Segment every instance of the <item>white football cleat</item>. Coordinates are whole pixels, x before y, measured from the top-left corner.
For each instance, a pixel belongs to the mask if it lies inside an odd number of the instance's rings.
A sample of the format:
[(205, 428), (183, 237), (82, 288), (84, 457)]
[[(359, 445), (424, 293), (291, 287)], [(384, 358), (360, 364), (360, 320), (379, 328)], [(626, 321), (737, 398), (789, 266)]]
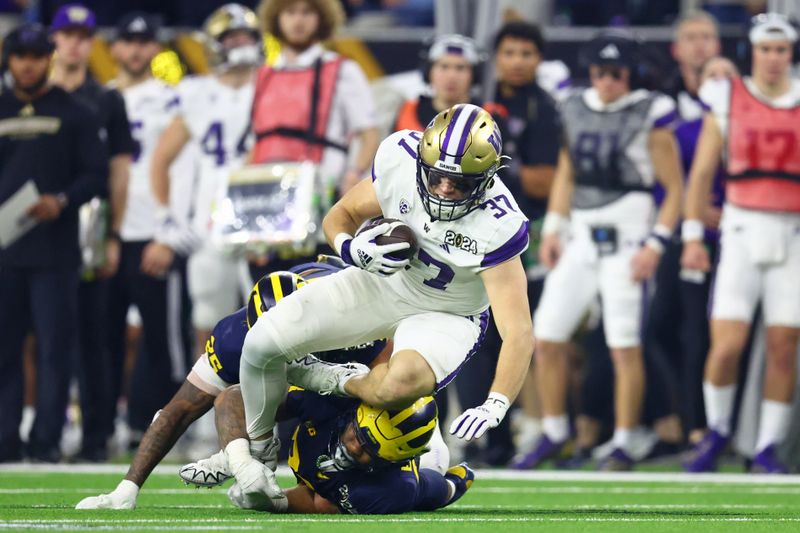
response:
[(206, 487), (210, 488), (215, 486), (220, 485), (232, 477), (224, 451), (220, 451), (207, 458), (185, 465), (179, 470), (179, 475), (186, 484), (190, 483), (198, 487)]
[(80, 510), (109, 509), (118, 510), (133, 510), (136, 506), (136, 499), (125, 498), (113, 492), (108, 494), (102, 494), (85, 498), (76, 505), (75, 509)]
[(350, 396), (344, 390), (345, 383), (353, 377), (369, 373), (369, 366), (354, 362), (342, 364), (336, 364), (323, 361), (310, 354), (304, 357), (288, 362), (287, 367), (287, 381), (292, 384), (322, 395)]

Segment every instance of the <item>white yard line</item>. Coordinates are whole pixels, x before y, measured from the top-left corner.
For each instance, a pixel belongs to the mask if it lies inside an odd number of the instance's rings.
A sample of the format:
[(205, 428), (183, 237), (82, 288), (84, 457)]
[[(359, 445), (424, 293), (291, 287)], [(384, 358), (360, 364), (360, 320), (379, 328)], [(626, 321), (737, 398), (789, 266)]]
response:
[[(679, 487), (675, 486), (643, 487), (632, 486), (614, 487), (599, 486), (595, 487), (587, 486), (572, 487), (568, 486), (550, 486), (486, 487), (476, 486), (470, 489), (470, 494), (484, 493), (489, 494), (612, 494), (616, 495), (633, 494), (734, 494), (791, 495), (800, 494), (800, 487), (766, 486), (720, 485), (721, 486)], [(0, 495), (43, 494), (97, 494), (109, 492), (113, 487), (77, 488), (51, 487), (53, 488), (0, 488)], [(149, 489), (145, 487), (140, 495), (172, 495), (217, 496), (224, 495), (227, 488), (197, 489), (192, 488), (158, 489)]]
[[(661, 482), (694, 484), (703, 483), (784, 485), (800, 485), (800, 475), (733, 474), (729, 473), (717, 474), (691, 474), (676, 472), (639, 472), (611, 473), (584, 471), (520, 471), (497, 469), (480, 470), (476, 471), (476, 478), (490, 480), (547, 481), (566, 482), (637, 482), (646, 483)], [(42, 464), (8, 463), (0, 465), (0, 473), (24, 474), (28, 473), (45, 474), (55, 473), (66, 474), (116, 474), (125, 475), (129, 466), (116, 464)], [(155, 475), (177, 475), (180, 465), (158, 465), (154, 471)], [(280, 466), (277, 470), (278, 476), (292, 476), (291, 470), (285, 466)]]
[(434, 517), (398, 516), (371, 516), (349, 517), (313, 516), (277, 516), (273, 515), (258, 520), (204, 519), (126, 519), (122, 517), (111, 519), (79, 519), (27, 520), (20, 519), (0, 523), (0, 528), (69, 525), (78, 525), (95, 527), (105, 525), (145, 528), (157, 528), (162, 525), (176, 529), (180, 528), (182, 524), (192, 524), (196, 527), (212, 528), (227, 525), (233, 526), (233, 522), (258, 523), (260, 527), (277, 523), (337, 523), (360, 524), (393, 523), (483, 523), (509, 522), (524, 523), (546, 522), (649, 523), (743, 522), (766, 523), (789, 523), (800, 522), (800, 517), (710, 517), (696, 516), (676, 517), (592, 517), (580, 516), (514, 517), (438, 516)]

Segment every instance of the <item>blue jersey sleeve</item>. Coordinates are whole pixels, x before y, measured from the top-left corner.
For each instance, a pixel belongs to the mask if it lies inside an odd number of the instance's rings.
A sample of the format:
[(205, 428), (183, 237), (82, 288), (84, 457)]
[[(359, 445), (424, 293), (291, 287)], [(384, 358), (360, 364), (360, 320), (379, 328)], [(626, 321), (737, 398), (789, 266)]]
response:
[(231, 384), (239, 384), (239, 367), (243, 343), (248, 330), (246, 322), (246, 308), (243, 308), (220, 320), (214, 328), (211, 335), (206, 344), (206, 350), (211, 366), (224, 381)]

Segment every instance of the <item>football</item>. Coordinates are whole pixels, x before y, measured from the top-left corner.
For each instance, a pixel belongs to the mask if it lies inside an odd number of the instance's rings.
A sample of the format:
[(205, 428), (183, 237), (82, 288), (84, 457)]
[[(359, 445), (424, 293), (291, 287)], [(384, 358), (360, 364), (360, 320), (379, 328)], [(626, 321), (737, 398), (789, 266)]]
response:
[(376, 244), (381, 245), (392, 244), (400, 242), (406, 242), (411, 245), (408, 249), (397, 251), (387, 255), (396, 260), (410, 259), (416, 254), (418, 247), (417, 241), (413, 231), (408, 225), (397, 219), (377, 217), (366, 222), (358, 231), (359, 234), (364, 231), (384, 223), (395, 224), (388, 233), (378, 236), (375, 240)]

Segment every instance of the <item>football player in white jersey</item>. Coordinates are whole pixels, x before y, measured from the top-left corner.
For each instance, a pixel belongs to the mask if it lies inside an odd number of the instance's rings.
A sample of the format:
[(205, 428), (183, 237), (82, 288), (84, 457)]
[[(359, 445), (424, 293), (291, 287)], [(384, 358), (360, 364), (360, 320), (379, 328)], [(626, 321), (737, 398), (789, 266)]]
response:
[[(615, 449), (600, 468), (614, 470), (631, 468), (631, 432), (638, 423), (644, 391), (644, 375), (640, 326), (645, 308), (646, 281), (651, 278), (679, 216), (682, 180), (676, 145), (670, 126), (676, 115), (673, 100), (663, 95), (644, 90), (631, 90), (631, 76), (638, 57), (638, 42), (623, 35), (604, 34), (591, 41), (584, 50), (589, 64), (592, 87), (570, 95), (561, 106), (566, 145), (562, 148), (542, 232), (543, 238), (539, 253), (542, 263), (551, 270), (545, 282), (542, 298), (534, 317), (538, 345), (536, 374), (542, 401), (544, 435), (530, 456), (530, 468), (558, 454), (569, 436), (566, 402), (568, 374), (567, 345), (598, 293), (602, 300), (605, 334), (615, 367)], [(664, 185), (665, 198), (653, 227), (655, 208), (651, 190), (656, 178)]]
[[(394, 351), (388, 364), (380, 364), (367, 374), (340, 380), (332, 392), (354, 396), (378, 408), (407, 406), (420, 397), (437, 392), (449, 383), (480, 342), (490, 306), (503, 342), (493, 386), (484, 405), (468, 409), (455, 420), (449, 431), (467, 441), (498, 425), (521, 388), (535, 346), (526, 293), (527, 279), (519, 256), (528, 246), (528, 221), (496, 174), (501, 165), (502, 138), (489, 112), (470, 104), (460, 104), (438, 114), (424, 132), (403, 130), (388, 137), (380, 145), (372, 167), (372, 178), (360, 182), (333, 207), (322, 223), (326, 237), (345, 261), (357, 267), (331, 275), (285, 298), (257, 321), (246, 337), (239, 371), (250, 440), (272, 439), (276, 410), (286, 391), (286, 362), (316, 350), (326, 350), (381, 338), (394, 338)], [(409, 248), (408, 243), (377, 245), (373, 239), (391, 229), (388, 222), (352, 236), (363, 221), (378, 216), (398, 219), (412, 228), (420, 249), (411, 259), (395, 260), (390, 254)], [(229, 464), (243, 464), (246, 449), (228, 450)], [(280, 490), (274, 484), (276, 500)]]
[(796, 28), (778, 13), (755, 16), (749, 37), (752, 48), (752, 76), (705, 81), (700, 90), (701, 101), (709, 106), (705, 114), (696, 153), (690, 173), (685, 218), (682, 227), (683, 252), (681, 262), (685, 269), (709, 272), (712, 263), (704, 242), (704, 216), (714, 175), (722, 161), (725, 165), (725, 198), (720, 225), (720, 253), (713, 285), (711, 317), (711, 345), (705, 367), (703, 393), (709, 432), (689, 456), (683, 467), (690, 472), (713, 471), (732, 437), (734, 404), (740, 357), (747, 344), (756, 306), (760, 303), (766, 328), (766, 361), (752, 472), (787, 473), (777, 451), (790, 429), (797, 377), (797, 358), (800, 335), (800, 157), (797, 141), (800, 136), (800, 81), (792, 77), (793, 50), (800, 37)]
[(170, 167), (188, 143), (199, 144), (198, 175), (193, 200), (194, 209), (191, 225), (198, 249), (189, 257), (187, 268), (189, 292), (193, 303), (192, 316), (198, 346), (202, 345), (217, 321), (237, 309), (242, 298), (238, 260), (215, 249), (209, 241), (211, 212), (219, 191), (231, 173), (242, 165), (252, 140), (249, 131), (249, 117), (253, 96), (254, 71), (263, 60), (256, 14), (248, 8), (234, 3), (221, 6), (209, 16), (204, 24), (204, 39), (209, 60), (215, 70), (212, 75), (185, 78), (177, 87), (180, 100), (176, 114), (162, 135), (153, 156), (151, 178), (156, 201), (165, 209), (169, 203)]
[[(128, 188), (127, 207), (120, 231), (122, 246), (119, 274), (112, 280), (109, 338), (111, 352), (120, 362), (125, 350), (126, 316), (130, 305), (135, 304), (141, 316), (144, 333), (144, 348), (137, 360), (129, 405), (129, 422), (135, 431), (145, 431), (155, 412), (171, 398), (186, 373), (187, 360), (188, 328), (181, 305), (184, 284), (181, 261), (175, 259), (175, 253), (185, 252), (187, 240), (177, 224), (167, 224), (166, 217), (160, 217), (150, 183), (150, 161), (160, 135), (170, 122), (177, 109), (178, 95), (172, 87), (152, 76), (150, 62), (160, 50), (157, 21), (147, 13), (126, 14), (120, 21), (112, 47), (112, 53), (119, 65), (119, 74), (113, 85), (123, 94), (135, 147)], [(120, 391), (121, 361), (112, 378), (113, 387)]]

